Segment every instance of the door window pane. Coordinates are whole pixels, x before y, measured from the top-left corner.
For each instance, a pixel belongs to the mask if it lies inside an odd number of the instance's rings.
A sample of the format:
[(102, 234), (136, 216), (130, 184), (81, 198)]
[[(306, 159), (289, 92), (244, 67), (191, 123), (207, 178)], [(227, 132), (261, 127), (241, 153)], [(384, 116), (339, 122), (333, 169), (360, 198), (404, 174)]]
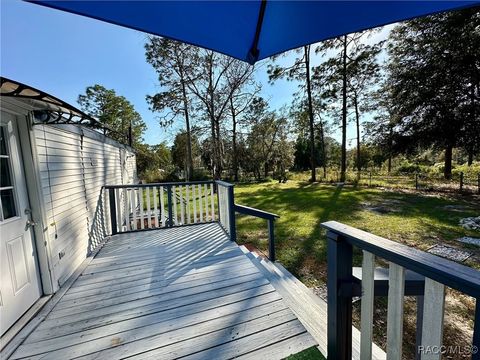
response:
[(3, 215), (3, 219), (5, 220), (9, 218), (17, 216), (16, 215), (16, 209), (14, 196), (13, 189), (9, 189), (5, 190), (1, 190), (0, 193)]
[(11, 186), (12, 186), (11, 174), (10, 169), (9, 159), (7, 158), (2, 158), (4, 157), (0, 158), (0, 188)]
[(17, 211), (15, 201), (15, 194), (13, 186), (12, 172), (10, 160), (10, 154), (8, 140), (7, 138), (8, 134), (4, 126), (0, 126), (0, 192), (1, 208), (0, 219), (5, 220), (17, 216)]
[(0, 126), (0, 155), (7, 155), (7, 147), (5, 135), (5, 131), (3, 126)]

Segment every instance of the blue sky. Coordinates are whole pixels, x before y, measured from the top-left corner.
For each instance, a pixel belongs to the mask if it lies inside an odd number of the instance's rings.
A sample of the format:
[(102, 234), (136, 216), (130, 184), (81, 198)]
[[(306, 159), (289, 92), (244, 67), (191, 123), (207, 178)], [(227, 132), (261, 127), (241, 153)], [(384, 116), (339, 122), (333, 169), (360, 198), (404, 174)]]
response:
[[(175, 133), (182, 124), (166, 129), (161, 128), (145, 101), (145, 95), (157, 92), (157, 77), (152, 67), (145, 62), (144, 47), (146, 35), (137, 31), (17, 0), (0, 0), (0, 41), (1, 45), (0, 68), (1, 75), (27, 84), (40, 89), (72, 104), (77, 105), (77, 97), (88, 85), (99, 84), (112, 89), (132, 102), (148, 126), (144, 138), (147, 143), (156, 144), (162, 141), (171, 142)], [(263, 96), (270, 99), (271, 108), (279, 108), (290, 103), (297, 84), (285, 81), (279, 81), (269, 86), (266, 71), (266, 66), (262, 66), (257, 73), (257, 79), (263, 86)], [(349, 128), (348, 139), (353, 136), (353, 129)], [(379, 37), (385, 36), (384, 31)]]

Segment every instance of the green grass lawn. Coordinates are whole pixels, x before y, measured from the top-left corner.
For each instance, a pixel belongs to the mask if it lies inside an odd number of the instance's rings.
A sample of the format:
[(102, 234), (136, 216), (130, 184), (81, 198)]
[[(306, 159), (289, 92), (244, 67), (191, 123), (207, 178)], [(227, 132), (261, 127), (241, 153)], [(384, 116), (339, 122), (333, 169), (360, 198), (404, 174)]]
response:
[[(290, 181), (284, 185), (274, 182), (244, 185), (236, 185), (235, 190), (235, 202), (278, 214), (281, 218), (276, 221), (276, 239), (277, 259), (305, 283), (309, 286), (314, 286), (325, 277), (326, 257), (326, 244), (325, 233), (319, 225), (324, 221), (335, 220), (384, 237), (424, 250), (437, 243), (445, 243), (477, 252), (475, 246), (458, 243), (454, 239), (463, 236), (480, 236), (478, 232), (465, 230), (457, 224), (461, 218), (469, 216), (479, 216), (480, 207), (473, 197), (456, 198), (409, 192), (396, 192), (373, 188), (338, 187), (334, 185)], [(267, 234), (265, 221), (246, 216), (237, 216), (238, 228), (237, 233), (238, 243), (248, 243), (265, 252), (267, 251)], [(385, 204), (392, 212), (381, 214), (365, 209), (367, 205), (375, 206)], [(461, 205), (465, 207), (462, 211), (446, 209), (446, 205)], [(474, 258), (466, 263), (471, 266), (479, 267)]]
[[(408, 191), (392, 191), (376, 188), (328, 185), (296, 181), (290, 181), (284, 185), (274, 182), (235, 186), (235, 202), (278, 214), (281, 218), (276, 221), (276, 250), (277, 260), (309, 287), (324, 286), (326, 279), (327, 252), (325, 231), (319, 226), (324, 221), (335, 220), (392, 240), (423, 250), (440, 243), (471, 251), (475, 255), (466, 261), (465, 265), (479, 269), (480, 252), (477, 247), (460, 243), (454, 240), (463, 236), (480, 237), (480, 233), (464, 229), (458, 224), (461, 218), (480, 215), (480, 203), (477, 196), (459, 196)], [(445, 334), (447, 338), (455, 339), (454, 343), (468, 345), (471, 340), (475, 300), (450, 290), (447, 294)], [(268, 253), (267, 226), (265, 221), (247, 216), (237, 216), (237, 241), (254, 247), (264, 254)], [(415, 300), (406, 298), (404, 346), (407, 358), (414, 356), (415, 330)], [(374, 321), (375, 342), (384, 348), (386, 337), (386, 299), (379, 297), (376, 301), (376, 311)], [(299, 359), (314, 359), (316, 355), (308, 351), (297, 355)], [(385, 206), (389, 211), (381, 213), (375, 212), (367, 208)], [(354, 309), (354, 321), (358, 326), (359, 303), (356, 303)], [(361, 264), (361, 253), (357, 251), (353, 261), (357, 266)], [(448, 209), (449, 205), (461, 206), (461, 209)]]
[(325, 360), (325, 359), (319, 350), (315, 347), (311, 347), (299, 353), (290, 356), (285, 359), (287, 360)]

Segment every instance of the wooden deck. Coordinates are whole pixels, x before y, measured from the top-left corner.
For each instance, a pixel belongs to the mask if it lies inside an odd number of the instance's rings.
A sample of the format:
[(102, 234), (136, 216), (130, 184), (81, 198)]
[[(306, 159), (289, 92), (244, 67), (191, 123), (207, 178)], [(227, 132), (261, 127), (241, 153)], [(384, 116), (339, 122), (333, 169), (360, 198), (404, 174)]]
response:
[(37, 359), (103, 359), (136, 358), (171, 359), (175, 358), (204, 359), (250, 358), (279, 359), (318, 344), (305, 328), (280, 294), (272, 285), (266, 276), (238, 246), (230, 241), (217, 223), (124, 234), (113, 236), (85, 269), (47, 316), (30, 334), (12, 355), (12, 359), (28, 358)]

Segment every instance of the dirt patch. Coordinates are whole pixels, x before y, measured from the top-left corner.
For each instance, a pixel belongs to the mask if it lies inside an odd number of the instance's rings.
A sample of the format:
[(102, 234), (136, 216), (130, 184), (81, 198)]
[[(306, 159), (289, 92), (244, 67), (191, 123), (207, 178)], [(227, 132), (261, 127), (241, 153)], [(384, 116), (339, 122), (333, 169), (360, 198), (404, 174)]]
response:
[(480, 195), (475, 194), (457, 193), (448, 192), (428, 191), (421, 191), (413, 189), (400, 188), (382, 187), (378, 187), (378, 189), (388, 192), (397, 194), (401, 194), (420, 195), (426, 197), (432, 197), (446, 200), (455, 201), (462, 201), (470, 203), (472, 206), (472, 208), (478, 208), (478, 201), (480, 201)]
[(374, 203), (372, 202), (362, 202), (361, 205), (363, 208), (369, 211), (379, 214), (383, 214), (396, 213), (401, 211), (401, 207), (404, 203), (402, 201), (393, 199), (388, 199), (381, 202)]
[(472, 209), (470, 206), (462, 205), (447, 205), (440, 208), (451, 211), (456, 212), (463, 212), (468, 211)]
[(314, 293), (322, 299), (322, 300), (327, 301), (327, 288), (326, 284), (321, 284), (321, 285), (311, 288)]
[[(466, 348), (471, 345), (471, 341), (473, 333), (475, 306), (475, 300), (468, 296), (452, 289), (447, 289), (445, 300), (444, 340), (444, 345), (454, 345), (458, 348)], [(442, 358), (449, 359), (470, 359), (470, 354), (453, 353), (446, 353)]]
[(258, 255), (263, 258), (268, 259), (268, 255), (263, 252), (263, 251), (259, 249), (254, 245), (250, 243), (244, 243), (243, 246), (245, 246), (250, 252), (254, 252)]

